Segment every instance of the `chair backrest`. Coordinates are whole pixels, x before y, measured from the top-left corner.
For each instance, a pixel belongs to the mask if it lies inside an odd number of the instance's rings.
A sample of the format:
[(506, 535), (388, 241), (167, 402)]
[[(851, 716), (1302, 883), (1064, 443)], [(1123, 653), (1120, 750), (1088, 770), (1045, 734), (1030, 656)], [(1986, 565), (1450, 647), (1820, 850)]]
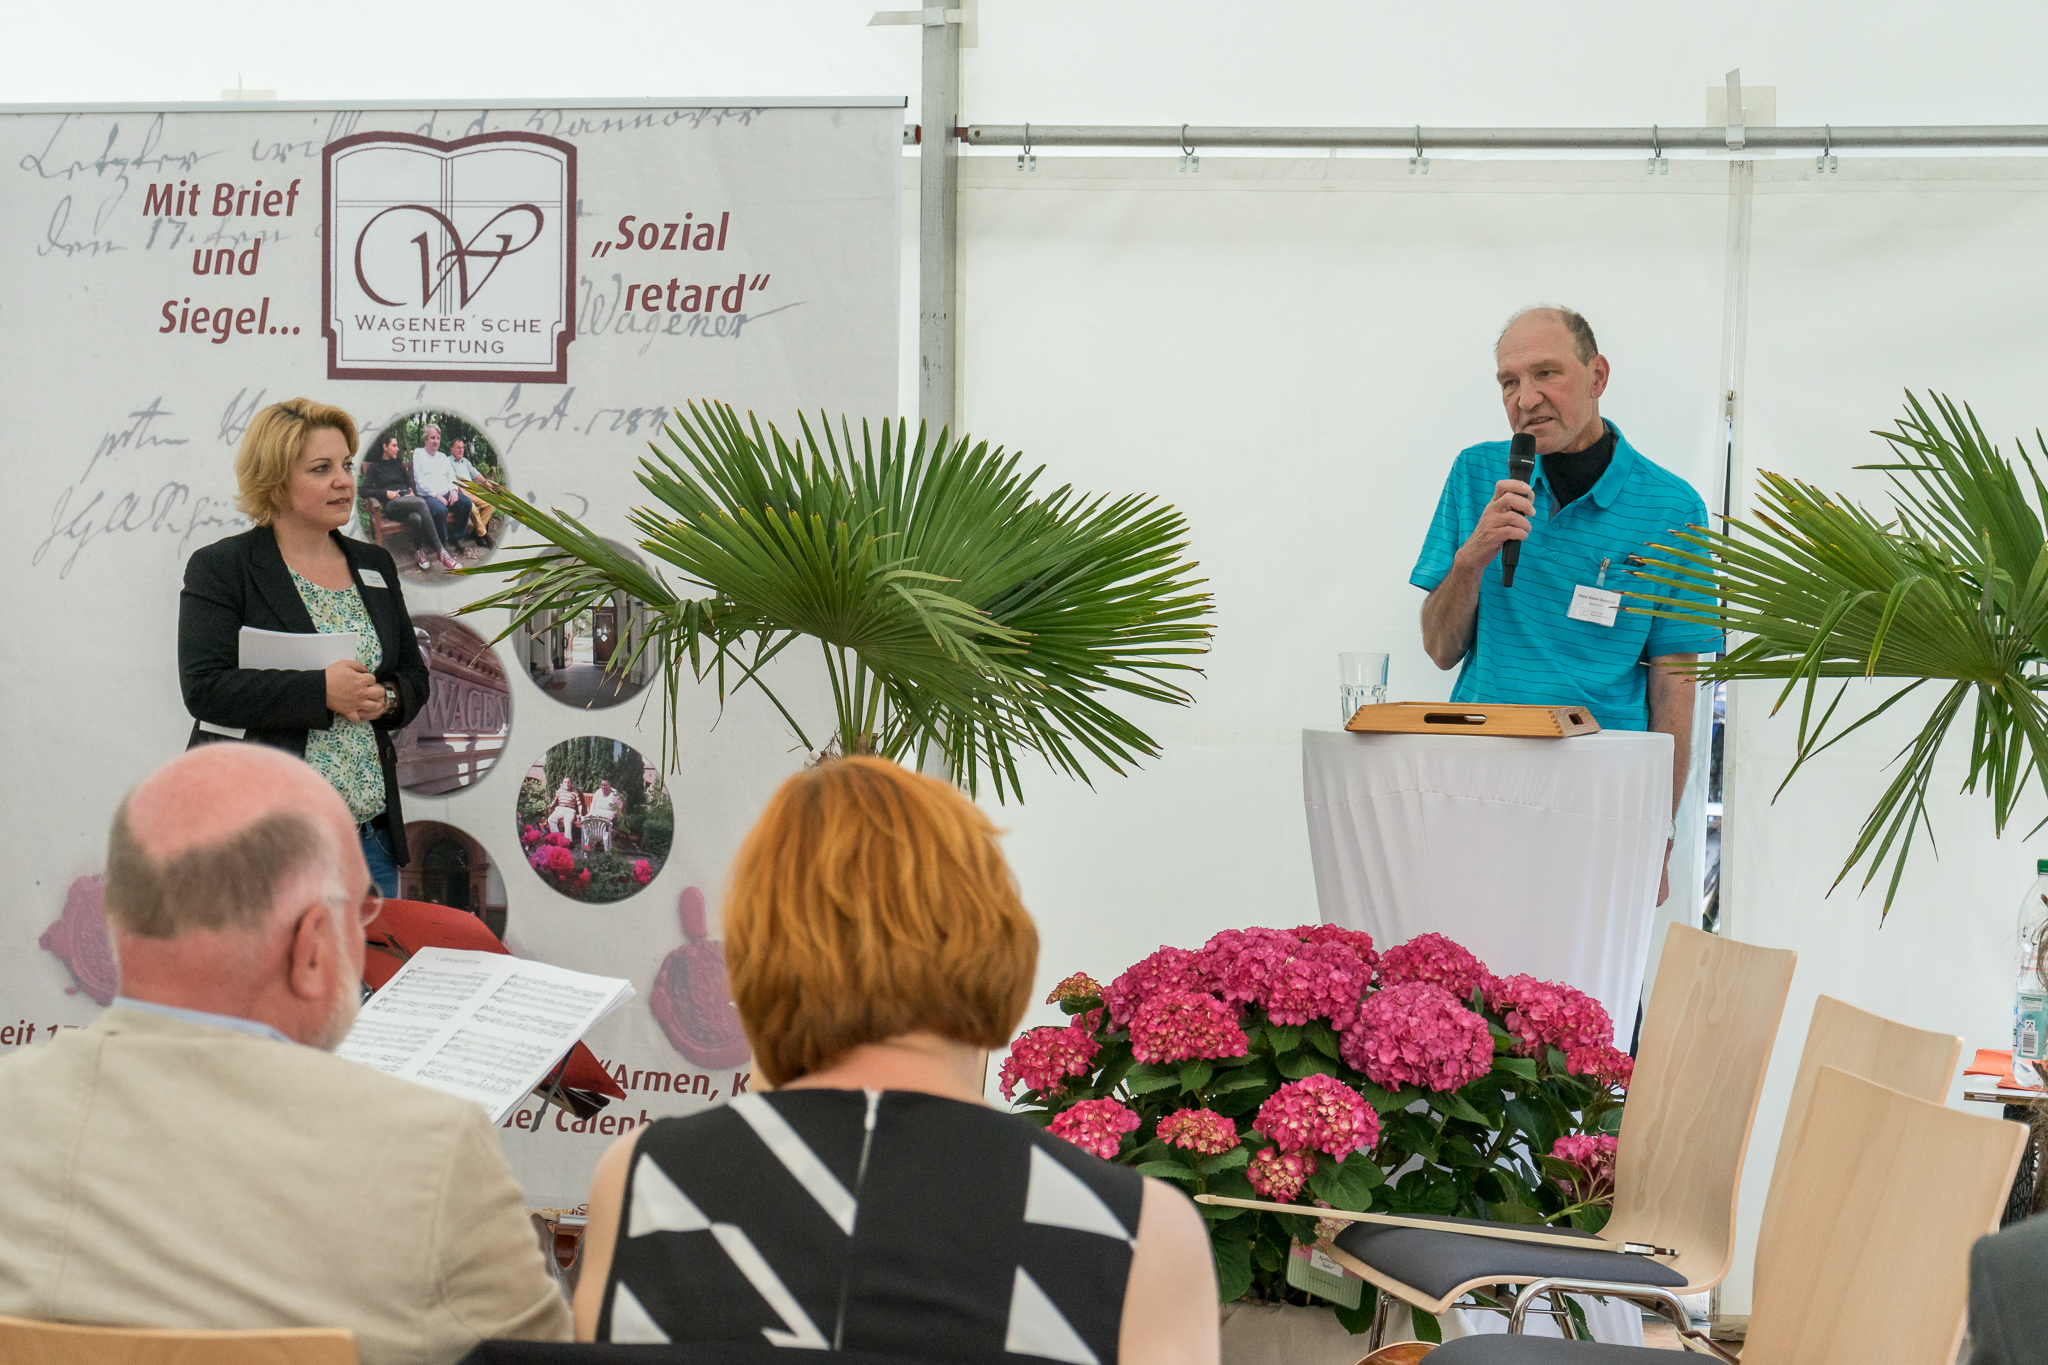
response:
[(2027, 1137), (2024, 1125), (1964, 1113), (1911, 1097), (1831, 1068), (1821, 1068), (1814, 1082), (1808, 1113), (1758, 1249), (1751, 1317), (1743, 1357), (1744, 1365), (1948, 1365), (1957, 1352), (1964, 1323), (1970, 1247), (1976, 1238), (1994, 1231)]
[(85, 1326), (0, 1317), (0, 1360), (10, 1365), (357, 1365), (357, 1353), (352, 1332), (341, 1328), (307, 1328), (246, 1331), (168, 1330)]
[(1765, 1220), (1769, 1217), (1807, 1117), (1815, 1080), (1823, 1067), (1831, 1067), (1925, 1102), (1944, 1103), (1960, 1059), (1961, 1037), (1914, 1028), (1869, 1012), (1823, 994), (1817, 998), (1784, 1121), (1765, 1204)]
[(1733, 1264), (1735, 1204), (1742, 1166), (1796, 959), (1795, 952), (1747, 945), (1684, 926), (1669, 929), (1640, 1040), (1618, 1144), (1614, 1213), (1603, 1235), (1676, 1248), (1681, 1254), (1670, 1264), (1687, 1278), (1687, 1292), (1699, 1292), (1719, 1283)]

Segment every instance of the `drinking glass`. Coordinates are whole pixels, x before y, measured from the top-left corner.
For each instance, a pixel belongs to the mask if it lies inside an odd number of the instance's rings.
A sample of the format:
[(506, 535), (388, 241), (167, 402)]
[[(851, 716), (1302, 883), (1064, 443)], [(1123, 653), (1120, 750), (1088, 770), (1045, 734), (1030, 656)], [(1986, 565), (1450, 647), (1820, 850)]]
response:
[(1348, 722), (1360, 707), (1367, 704), (1381, 704), (1386, 702), (1390, 654), (1365, 652), (1340, 652), (1338, 656), (1340, 676), (1340, 726)]

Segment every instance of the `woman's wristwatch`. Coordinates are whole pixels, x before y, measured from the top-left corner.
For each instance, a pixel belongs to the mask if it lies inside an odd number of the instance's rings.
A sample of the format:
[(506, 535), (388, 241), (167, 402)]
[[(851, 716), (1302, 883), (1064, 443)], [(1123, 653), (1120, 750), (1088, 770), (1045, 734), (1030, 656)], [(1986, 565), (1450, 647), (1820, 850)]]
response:
[(398, 707), (399, 701), (398, 694), (393, 685), (387, 682), (382, 685), (385, 698), (385, 705), (379, 714), (379, 718), (392, 714)]

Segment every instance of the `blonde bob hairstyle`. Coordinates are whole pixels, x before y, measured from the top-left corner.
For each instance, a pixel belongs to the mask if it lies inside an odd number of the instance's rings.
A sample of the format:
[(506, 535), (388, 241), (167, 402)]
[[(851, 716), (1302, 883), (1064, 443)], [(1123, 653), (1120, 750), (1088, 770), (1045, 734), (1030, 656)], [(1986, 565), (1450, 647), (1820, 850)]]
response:
[(857, 757), (831, 761), (791, 778), (776, 792), (735, 858), (725, 906), (725, 948), (732, 993), (761, 1075), (776, 1086), (825, 1068), (857, 1046), (920, 1030), (984, 1049), (1007, 1044), (1023, 1016), (1037, 960), (1038, 939), (985, 815), (955, 788), (882, 759)]
[(238, 488), (237, 507), (257, 525), (268, 525), (290, 506), (290, 484), (312, 431), (327, 427), (340, 432), (352, 456), (356, 450), (359, 432), (351, 416), (339, 408), (304, 398), (296, 398), (261, 409), (247, 426), (237, 451), (234, 465)]

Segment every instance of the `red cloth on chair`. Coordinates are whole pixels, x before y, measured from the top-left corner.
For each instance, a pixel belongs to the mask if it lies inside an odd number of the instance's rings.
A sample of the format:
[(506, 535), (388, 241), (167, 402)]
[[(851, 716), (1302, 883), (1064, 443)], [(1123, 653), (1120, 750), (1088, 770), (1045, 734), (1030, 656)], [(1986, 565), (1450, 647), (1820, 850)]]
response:
[[(380, 989), (403, 966), (403, 958), (380, 949), (379, 944), (398, 948), (406, 956), (428, 947), (506, 954), (510, 952), (480, 918), (470, 913), (430, 903), (387, 898), (377, 919), (368, 926), (363, 980), (373, 990)], [(625, 1090), (610, 1073), (606, 1072), (587, 1046), (579, 1041), (571, 1051), (560, 1082), (566, 1088), (624, 1099)]]

